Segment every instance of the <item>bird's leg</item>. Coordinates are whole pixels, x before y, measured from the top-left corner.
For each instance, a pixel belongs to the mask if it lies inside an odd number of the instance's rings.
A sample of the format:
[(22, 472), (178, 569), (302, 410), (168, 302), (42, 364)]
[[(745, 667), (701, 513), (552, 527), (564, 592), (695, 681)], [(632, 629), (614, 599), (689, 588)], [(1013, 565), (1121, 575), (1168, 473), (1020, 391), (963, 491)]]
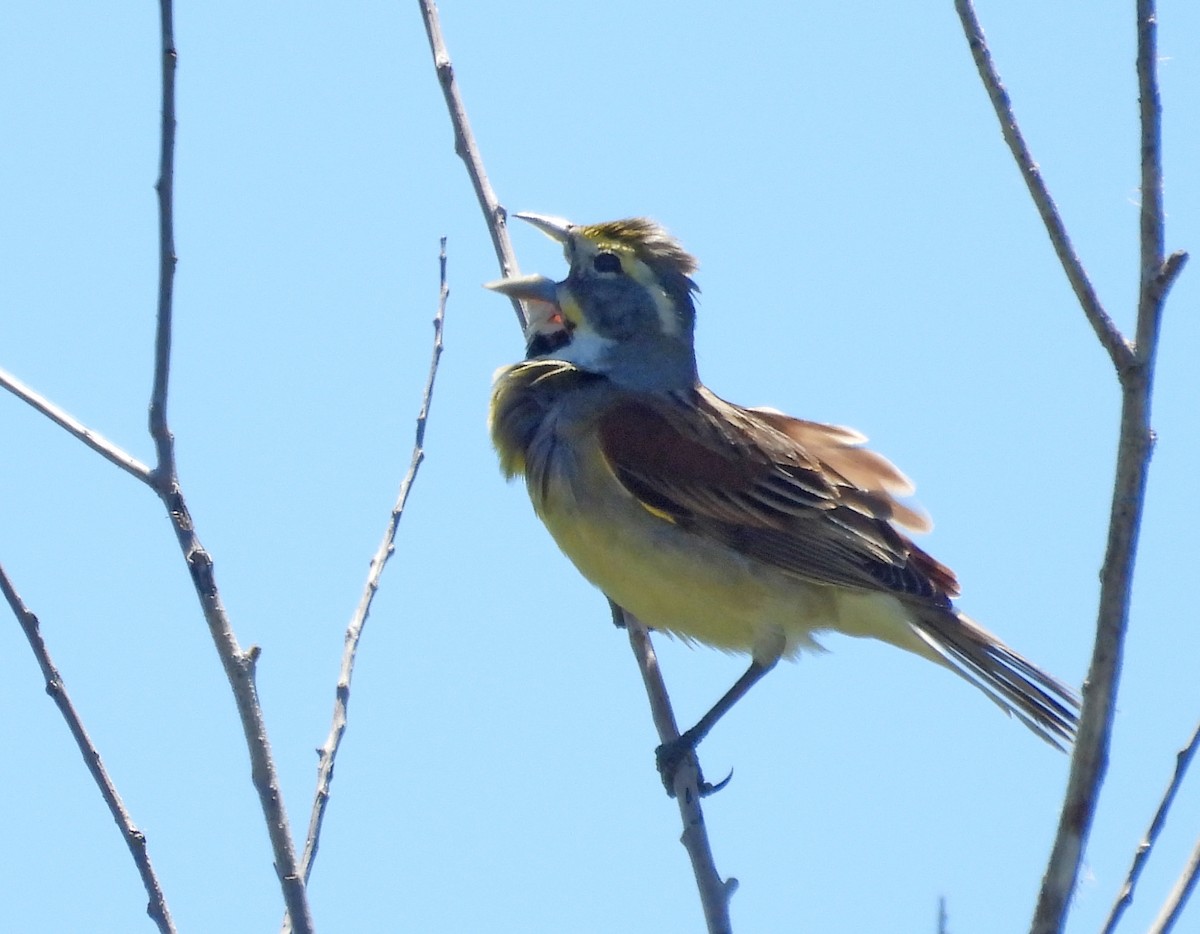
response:
[[(695, 749), (715, 725), (751, 688), (775, 666), (781, 656), (781, 652), (772, 652), (767, 658), (754, 657), (747, 669), (734, 684), (700, 719), (695, 725), (673, 741), (660, 745), (656, 750), (657, 767), (669, 794), (673, 794), (675, 773), (687, 755), (694, 753)], [(728, 777), (715, 785), (703, 782), (700, 789), (702, 797), (714, 793), (724, 787), (730, 781)]]

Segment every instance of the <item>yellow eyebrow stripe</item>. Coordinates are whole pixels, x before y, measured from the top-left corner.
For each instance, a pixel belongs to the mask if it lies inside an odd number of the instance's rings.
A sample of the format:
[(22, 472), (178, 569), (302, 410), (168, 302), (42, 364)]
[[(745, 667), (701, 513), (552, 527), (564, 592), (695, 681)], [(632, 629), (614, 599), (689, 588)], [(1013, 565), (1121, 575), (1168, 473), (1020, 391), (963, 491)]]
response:
[(654, 301), (662, 333), (671, 336), (678, 336), (680, 324), (678, 313), (674, 303), (667, 294), (650, 268), (633, 254), (625, 253), (622, 258), (622, 265), (626, 274), (643, 286)]

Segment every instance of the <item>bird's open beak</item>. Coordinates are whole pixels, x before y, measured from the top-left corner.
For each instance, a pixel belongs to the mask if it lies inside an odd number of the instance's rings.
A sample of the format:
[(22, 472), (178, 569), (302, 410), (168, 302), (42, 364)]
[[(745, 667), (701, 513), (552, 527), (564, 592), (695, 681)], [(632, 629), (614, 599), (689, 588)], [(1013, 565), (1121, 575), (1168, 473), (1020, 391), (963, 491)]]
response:
[(542, 275), (529, 275), (499, 280), (485, 284), (486, 288), (496, 291), (523, 302), (527, 316), (525, 338), (530, 355), (538, 355), (561, 346), (569, 341), (569, 331), (566, 325), (557, 300), (558, 283)]
[(557, 304), (557, 283), (546, 276), (532, 275), (511, 277), (486, 283), (483, 287), (522, 301), (531, 301)]
[(528, 222), (555, 241), (561, 243), (567, 243), (569, 232), (575, 225), (565, 219), (558, 217), (528, 212), (521, 212), (514, 215), (516, 217)]
[[(527, 316), (526, 339), (528, 357), (534, 357), (551, 353), (570, 342), (571, 330), (564, 318), (558, 297), (559, 283), (542, 275), (528, 275), (508, 278), (487, 283), (485, 287), (523, 302)], [(532, 224), (548, 236), (560, 243), (566, 243), (573, 224), (561, 218), (529, 213), (521, 213), (514, 215)]]

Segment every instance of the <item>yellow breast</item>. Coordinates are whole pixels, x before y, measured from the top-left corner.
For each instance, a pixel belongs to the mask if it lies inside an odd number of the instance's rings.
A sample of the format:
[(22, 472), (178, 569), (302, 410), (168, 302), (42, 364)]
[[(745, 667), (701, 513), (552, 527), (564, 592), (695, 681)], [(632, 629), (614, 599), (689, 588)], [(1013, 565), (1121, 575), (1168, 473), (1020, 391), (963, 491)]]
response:
[(924, 644), (916, 645), (904, 610), (895, 598), (812, 583), (745, 556), (726, 545), (685, 528), (641, 503), (617, 480), (600, 447), (596, 427), (605, 399), (605, 387), (543, 361), (512, 366), (498, 374), (491, 420), (492, 435), (507, 475), (523, 474), (536, 511), (558, 545), (584, 577), (649, 627), (722, 649), (769, 656), (817, 647), (812, 634), (825, 629), (878, 638), (927, 654)]

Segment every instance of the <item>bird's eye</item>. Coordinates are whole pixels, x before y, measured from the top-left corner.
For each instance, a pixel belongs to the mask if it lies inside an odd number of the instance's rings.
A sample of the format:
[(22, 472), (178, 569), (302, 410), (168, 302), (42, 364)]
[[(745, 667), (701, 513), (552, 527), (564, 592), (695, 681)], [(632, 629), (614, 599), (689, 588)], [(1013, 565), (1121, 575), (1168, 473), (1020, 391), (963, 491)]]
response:
[(615, 254), (611, 252), (600, 252), (593, 257), (593, 267), (596, 272), (601, 273), (619, 273), (622, 269), (621, 263), (619, 257)]

